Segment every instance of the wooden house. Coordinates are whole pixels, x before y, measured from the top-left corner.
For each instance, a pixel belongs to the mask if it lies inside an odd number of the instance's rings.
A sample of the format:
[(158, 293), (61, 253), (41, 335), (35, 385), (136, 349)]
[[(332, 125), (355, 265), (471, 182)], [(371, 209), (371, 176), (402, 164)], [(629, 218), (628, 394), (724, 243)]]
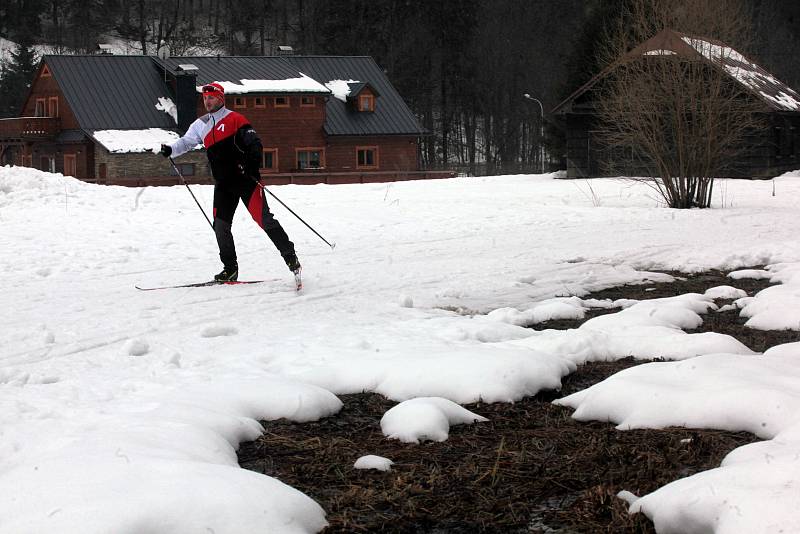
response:
[(649, 59), (662, 60), (673, 55), (701, 60), (728, 76), (732, 83), (741, 84), (749, 95), (762, 105), (765, 128), (748, 135), (745, 148), (738, 159), (730, 164), (726, 177), (769, 178), (800, 167), (800, 95), (760, 66), (719, 41), (691, 36), (672, 30), (664, 30), (635, 48), (617, 62), (606, 68), (552, 110), (554, 117), (561, 119), (566, 133), (566, 161), (568, 178), (600, 177), (607, 174), (607, 169), (613, 168), (616, 175), (642, 176), (643, 169), (634, 167), (630, 162), (614, 160), (620, 152), (605, 150), (600, 141), (600, 125), (595, 113), (597, 99), (602, 98), (602, 92), (598, 90), (606, 76), (621, 65), (633, 59)]
[[(92, 55), (88, 56), (44, 55), (19, 118), (0, 120), (0, 161), (60, 173), (91, 182), (128, 185), (177, 184), (177, 175), (169, 163), (151, 151), (179, 137), (197, 117), (205, 113), (199, 89), (209, 82), (219, 82), (226, 88), (226, 105), (249, 119), (261, 138), (264, 148), (261, 173), (265, 183), (338, 183), (375, 182), (424, 178), (451, 177), (453, 173), (420, 170), (419, 138), (426, 133), (378, 65), (369, 57), (296, 56), (254, 57), (176, 57), (165, 60), (149, 56)], [(191, 182), (210, 183), (211, 178), (203, 149), (198, 149), (176, 160), (183, 175)]]

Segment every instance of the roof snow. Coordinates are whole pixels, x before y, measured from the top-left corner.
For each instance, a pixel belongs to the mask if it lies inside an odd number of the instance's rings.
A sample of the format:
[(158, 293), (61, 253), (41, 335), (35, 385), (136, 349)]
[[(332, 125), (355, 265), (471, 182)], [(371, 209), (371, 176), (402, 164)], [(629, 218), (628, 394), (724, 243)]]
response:
[(177, 108), (171, 99), (167, 97), (159, 97), (158, 102), (155, 106), (155, 108), (166, 113), (172, 117), (176, 124), (178, 123), (177, 114)]
[[(329, 93), (328, 89), (318, 82), (304, 74), (300, 73), (302, 77), (274, 80), (256, 80), (242, 79), (237, 83), (230, 81), (217, 81), (224, 89), (226, 94), (237, 94), (271, 92), (279, 92), (296, 93), (300, 92)], [(197, 91), (201, 93), (202, 85), (197, 87)]]
[(720, 66), (732, 77), (746, 87), (756, 92), (766, 100), (773, 102), (778, 108), (788, 111), (800, 111), (800, 95), (773, 76), (757, 64), (750, 61), (738, 52), (732, 48), (693, 37), (683, 36), (682, 39), (704, 57)]
[(346, 102), (347, 97), (350, 93), (351, 90), (349, 84), (361, 83), (355, 80), (343, 80), (337, 79), (325, 83), (325, 87), (330, 90), (334, 97), (344, 102)]
[(179, 135), (175, 132), (158, 128), (151, 128), (139, 130), (99, 130), (92, 133), (93, 138), (111, 153), (138, 153), (150, 151), (157, 151), (161, 144), (170, 144), (179, 138)]

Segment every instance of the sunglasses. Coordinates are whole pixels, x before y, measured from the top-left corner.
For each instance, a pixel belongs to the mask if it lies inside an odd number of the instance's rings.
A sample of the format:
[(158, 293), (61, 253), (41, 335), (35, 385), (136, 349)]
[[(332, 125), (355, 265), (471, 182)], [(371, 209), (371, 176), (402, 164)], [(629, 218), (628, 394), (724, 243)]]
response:
[(207, 85), (202, 87), (202, 93), (214, 93), (219, 92), (219, 88), (209, 85)]

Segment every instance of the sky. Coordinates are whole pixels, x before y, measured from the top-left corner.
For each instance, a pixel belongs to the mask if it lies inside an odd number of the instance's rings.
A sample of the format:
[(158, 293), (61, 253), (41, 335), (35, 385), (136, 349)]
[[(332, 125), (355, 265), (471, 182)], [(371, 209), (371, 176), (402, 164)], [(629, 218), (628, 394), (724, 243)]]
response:
[[(620, 429), (677, 426), (750, 431), (764, 440), (732, 451), (717, 468), (669, 484), (648, 495), (621, 494), (634, 511), (644, 511), (660, 532), (771, 532), (800, 530), (796, 499), (800, 475), (800, 345), (786, 344), (758, 355), (728, 335), (685, 333), (719, 308), (718, 298), (733, 298), (751, 327), (800, 329), (800, 248), (796, 228), (800, 189), (800, 171), (767, 181), (718, 181), (712, 210), (667, 210), (645, 183), (620, 179), (560, 180), (558, 175), (526, 175), (353, 185), (274, 186), (270, 190), (337, 247), (329, 247), (278, 204), (271, 207), (298, 248), (305, 288), (297, 294), (291, 274), (270, 242), (240, 207), (233, 224), (242, 280), (265, 280), (261, 284), (141, 291), (134, 288), (207, 281), (220, 269), (214, 235), (185, 187), (131, 188), (95, 185), (31, 169), (0, 167), (0, 268), (0, 440), (0, 533), (55, 532), (316, 532), (325, 527), (325, 510), (311, 498), (273, 478), (238, 468), (237, 444), (259, 437), (262, 420), (285, 418), (301, 423), (338, 415), (341, 395), (370, 390), (397, 402), (379, 423), (386, 439), (443, 441), (462, 424), (481, 424), (483, 416), (459, 406), (470, 402), (511, 402), (544, 390), (558, 390), (562, 379), (584, 362), (629, 357), (667, 360), (638, 366), (555, 402), (574, 410), (575, 419), (609, 421)], [(712, 268), (731, 272), (730, 283), (706, 292), (644, 302), (591, 300), (589, 292), (628, 283), (672, 280), (659, 270), (697, 272)], [(579, 318), (596, 306), (616, 310), (568, 331), (535, 330), (525, 327), (552, 318)], [(345, 468), (402, 469), (366, 449)], [(747, 297), (735, 285), (743, 277), (767, 277), (777, 285)], [(192, 186), (202, 206), (210, 210), (213, 187)]]

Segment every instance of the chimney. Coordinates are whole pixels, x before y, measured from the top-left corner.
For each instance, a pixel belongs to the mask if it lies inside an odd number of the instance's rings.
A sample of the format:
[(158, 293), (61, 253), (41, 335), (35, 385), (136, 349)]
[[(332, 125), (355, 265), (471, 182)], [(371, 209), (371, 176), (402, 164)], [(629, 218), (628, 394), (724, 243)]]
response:
[(178, 65), (175, 78), (176, 82), (176, 101), (178, 128), (181, 134), (185, 133), (191, 124), (197, 117), (197, 102), (198, 94), (196, 89), (197, 81), (197, 67), (190, 64)]
[(294, 55), (294, 51), (292, 46), (284, 45), (280, 45), (278, 46), (277, 47), (277, 55), (280, 56), (289, 56)]

